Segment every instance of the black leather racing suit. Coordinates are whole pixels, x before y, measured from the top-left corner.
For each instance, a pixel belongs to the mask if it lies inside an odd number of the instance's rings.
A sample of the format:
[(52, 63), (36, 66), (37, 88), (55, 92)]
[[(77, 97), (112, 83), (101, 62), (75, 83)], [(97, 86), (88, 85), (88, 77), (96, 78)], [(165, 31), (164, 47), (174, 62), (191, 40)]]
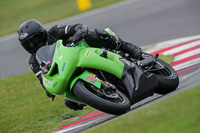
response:
[[(137, 46), (130, 43), (124, 41), (118, 37), (117, 36), (113, 36), (107, 33), (105, 30), (101, 29), (96, 29), (92, 31), (88, 29), (85, 25), (81, 24), (77, 24), (73, 25), (57, 25), (53, 26), (50, 30), (46, 32), (46, 38), (45, 36), (46, 41), (45, 43), (49, 45), (54, 44), (57, 40), (62, 39), (64, 44), (68, 42), (74, 37), (72, 36), (78, 33), (78, 32), (82, 30), (86, 30), (87, 32), (85, 39), (89, 46), (93, 47), (113, 49), (119, 50), (123, 52), (128, 53), (135, 58), (139, 58), (141, 56), (142, 52), (141, 48), (137, 47)], [(29, 62), (30, 67), (40, 81), (41, 84), (43, 85), (41, 74), (41, 70), (39, 65), (37, 62), (35, 55), (31, 55)], [(70, 108), (75, 110), (79, 108), (79, 106), (75, 103), (65, 99), (65, 104)], [(53, 96), (46, 91), (48, 97), (50, 97)], [(45, 88), (43, 87), (46, 90)]]

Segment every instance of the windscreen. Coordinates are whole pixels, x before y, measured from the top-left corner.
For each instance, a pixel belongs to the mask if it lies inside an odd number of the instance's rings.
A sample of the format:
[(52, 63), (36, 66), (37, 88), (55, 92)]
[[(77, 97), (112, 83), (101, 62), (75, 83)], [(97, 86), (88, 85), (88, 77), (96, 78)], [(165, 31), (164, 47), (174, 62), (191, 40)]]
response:
[(56, 46), (56, 43), (55, 43), (52, 45), (44, 46), (39, 49), (36, 54), (36, 58), (39, 64), (40, 64), (44, 61), (50, 63), (50, 65), (51, 65), (53, 58)]

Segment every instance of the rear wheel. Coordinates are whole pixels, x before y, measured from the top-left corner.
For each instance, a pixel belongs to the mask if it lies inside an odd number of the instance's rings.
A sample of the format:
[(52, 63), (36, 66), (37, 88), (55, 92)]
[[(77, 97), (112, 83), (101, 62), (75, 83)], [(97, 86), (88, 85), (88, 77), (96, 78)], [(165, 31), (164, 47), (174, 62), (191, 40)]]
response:
[(104, 112), (116, 115), (119, 115), (125, 113), (130, 110), (130, 102), (126, 95), (120, 91), (118, 90), (114, 91), (106, 92), (102, 90), (97, 88), (92, 85), (81, 80), (78, 80), (74, 86), (73, 89), (73, 93), (81, 100), (87, 104), (95, 108)]
[(157, 77), (158, 81), (158, 86), (155, 92), (155, 93), (162, 94), (166, 94), (173, 91), (178, 87), (179, 83), (179, 78), (176, 72), (170, 65), (163, 61), (159, 59), (159, 62), (166, 67), (163, 68), (163, 69), (153, 72)]

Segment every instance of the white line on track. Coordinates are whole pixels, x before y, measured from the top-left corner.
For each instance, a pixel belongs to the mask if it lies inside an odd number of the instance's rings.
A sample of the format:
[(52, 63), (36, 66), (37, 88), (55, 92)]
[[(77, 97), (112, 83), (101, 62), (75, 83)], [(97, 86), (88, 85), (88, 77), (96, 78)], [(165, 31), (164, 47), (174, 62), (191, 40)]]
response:
[(149, 48), (151, 49), (145, 50), (147, 53), (151, 53), (159, 50), (162, 49), (177, 45), (178, 44), (182, 43), (196, 39), (200, 38), (200, 35), (195, 35), (197, 36), (194, 36), (182, 38), (171, 40), (159, 43), (155, 45), (149, 45)]
[(196, 64), (200, 63), (200, 58), (196, 58), (196, 59), (191, 60), (184, 63), (182, 63), (173, 67), (176, 71), (179, 70), (186, 68), (190, 66), (192, 66)]
[(174, 61), (175, 62), (186, 58), (200, 53), (200, 48), (193, 50), (177, 56), (175, 56)]

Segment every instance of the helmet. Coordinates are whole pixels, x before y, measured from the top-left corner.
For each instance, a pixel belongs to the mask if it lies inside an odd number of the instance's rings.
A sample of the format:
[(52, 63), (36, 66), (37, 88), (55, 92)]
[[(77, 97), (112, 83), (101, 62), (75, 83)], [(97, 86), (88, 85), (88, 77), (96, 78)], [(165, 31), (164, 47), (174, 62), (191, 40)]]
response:
[(29, 20), (20, 25), (20, 27), (19, 27), (17, 32), (18, 34), (18, 38), (21, 44), (25, 50), (31, 54), (35, 54), (37, 50), (41, 47), (45, 45), (45, 41), (46, 31), (42, 24), (37, 21), (38, 20), (32, 19), (30, 20)]

